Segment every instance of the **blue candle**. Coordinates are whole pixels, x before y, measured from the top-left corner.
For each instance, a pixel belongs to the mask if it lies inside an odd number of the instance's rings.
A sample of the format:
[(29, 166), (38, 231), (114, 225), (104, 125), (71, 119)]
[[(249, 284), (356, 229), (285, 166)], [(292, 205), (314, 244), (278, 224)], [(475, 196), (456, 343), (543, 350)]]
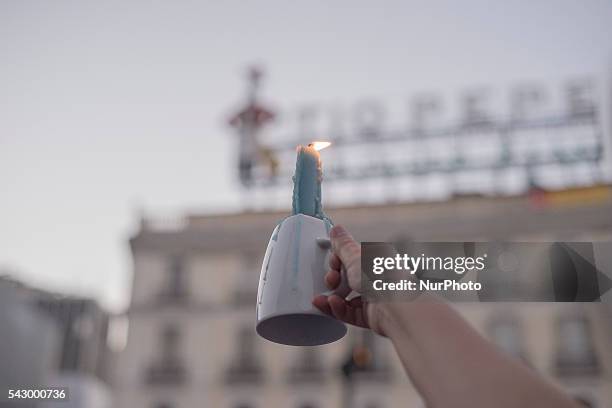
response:
[(322, 210), (321, 199), (321, 190), (322, 172), (320, 155), (313, 145), (313, 143), (306, 146), (298, 146), (297, 153), (296, 169), (293, 179), (294, 185), (292, 206), (294, 215), (299, 213), (323, 219), (325, 216)]

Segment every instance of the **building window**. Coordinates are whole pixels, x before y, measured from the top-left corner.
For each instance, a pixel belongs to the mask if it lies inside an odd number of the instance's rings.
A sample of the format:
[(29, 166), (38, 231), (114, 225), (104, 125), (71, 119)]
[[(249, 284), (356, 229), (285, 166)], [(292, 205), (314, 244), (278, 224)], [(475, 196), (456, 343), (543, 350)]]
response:
[(596, 405), (590, 397), (583, 395), (577, 395), (573, 397), (575, 401), (579, 404), (580, 407), (589, 408), (594, 408)]
[(228, 384), (241, 384), (245, 383), (252, 384), (259, 384), (263, 379), (263, 367), (258, 357), (256, 350), (256, 339), (254, 330), (252, 326), (248, 325), (243, 327), (238, 331), (236, 347), (234, 357), (226, 371), (225, 380)]
[(182, 301), (186, 299), (188, 295), (188, 285), (185, 267), (185, 263), (183, 258), (178, 256), (173, 256), (168, 262), (166, 270), (166, 279), (164, 287), (162, 289), (160, 296), (164, 301)]
[(147, 374), (147, 382), (151, 384), (155, 384), (178, 385), (183, 383), (186, 378), (186, 369), (180, 356), (181, 338), (179, 327), (173, 324), (168, 324), (162, 328), (160, 335), (159, 351), (157, 359), (149, 368)]
[(489, 321), (487, 329), (491, 340), (495, 344), (504, 352), (511, 356), (527, 361), (526, 353), (524, 348), (522, 328), (518, 319), (512, 315), (505, 314), (495, 316)]
[(348, 355), (342, 366), (342, 372), (346, 379), (351, 381), (356, 380), (361, 380), (382, 383), (389, 383), (392, 379), (392, 369), (384, 349), (383, 349), (378, 336), (369, 330), (359, 330), (354, 340)]
[(381, 338), (376, 334), (370, 330), (368, 330), (363, 332), (364, 339), (362, 340), (365, 347), (371, 350), (371, 364), (368, 366), (370, 371), (379, 381), (386, 382), (391, 379), (391, 366), (387, 354), (383, 348)]
[(262, 262), (261, 254), (257, 253), (246, 253), (242, 255), (241, 269), (237, 275), (237, 279), (234, 292), (234, 303), (240, 305), (251, 306), (256, 301), (259, 276)]
[(325, 381), (324, 368), (321, 359), (320, 353), (315, 347), (305, 347), (298, 352), (296, 361), (293, 364), (289, 369), (288, 376), (288, 381), (293, 384), (308, 383), (322, 383)]
[(162, 334), (161, 347), (162, 358), (166, 360), (172, 360), (177, 359), (179, 343), (180, 343), (180, 333), (178, 327), (174, 325), (168, 325), (163, 328)]
[(558, 376), (581, 376), (590, 375), (594, 376), (599, 374), (601, 367), (595, 351), (588, 320), (585, 316), (562, 316), (557, 323), (557, 345), (555, 363)]
[(58, 328), (60, 335), (60, 342), (56, 364), (60, 371), (78, 372), (83, 374), (92, 375), (105, 379), (107, 374), (106, 348), (105, 339), (107, 335), (109, 320), (107, 316), (94, 301), (80, 298), (59, 298), (41, 291), (32, 297), (33, 306), (52, 320)]

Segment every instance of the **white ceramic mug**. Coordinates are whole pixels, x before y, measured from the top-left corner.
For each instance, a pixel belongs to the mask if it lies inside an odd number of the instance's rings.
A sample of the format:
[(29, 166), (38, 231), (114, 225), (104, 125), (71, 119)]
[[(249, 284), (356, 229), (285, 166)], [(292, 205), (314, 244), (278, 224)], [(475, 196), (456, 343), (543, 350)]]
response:
[[(259, 335), (271, 341), (285, 345), (310, 346), (330, 343), (342, 338), (348, 330), (344, 323), (321, 312), (311, 304), (312, 299), (319, 294), (330, 294), (325, 285), (324, 278), (327, 270), (331, 246), (328, 235), (328, 227), (324, 220), (298, 213), (283, 220), (274, 230), (265, 254), (260, 275), (256, 311), (257, 319), (256, 330)], [(346, 287), (346, 280), (344, 276), (341, 285)]]

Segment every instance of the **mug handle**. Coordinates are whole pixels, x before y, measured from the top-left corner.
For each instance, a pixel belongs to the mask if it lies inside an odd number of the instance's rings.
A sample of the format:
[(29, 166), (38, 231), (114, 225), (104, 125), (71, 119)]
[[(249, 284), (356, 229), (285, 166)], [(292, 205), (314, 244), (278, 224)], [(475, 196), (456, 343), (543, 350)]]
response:
[[(348, 281), (346, 268), (342, 264), (341, 269), (341, 280), (339, 286), (335, 289), (326, 291), (321, 294), (328, 296), (332, 294), (337, 293), (341, 294), (346, 298), (352, 291), (349, 285)], [(316, 238), (317, 245), (321, 248), (325, 250), (331, 251), (332, 246), (330, 238), (322, 237), (320, 238)]]

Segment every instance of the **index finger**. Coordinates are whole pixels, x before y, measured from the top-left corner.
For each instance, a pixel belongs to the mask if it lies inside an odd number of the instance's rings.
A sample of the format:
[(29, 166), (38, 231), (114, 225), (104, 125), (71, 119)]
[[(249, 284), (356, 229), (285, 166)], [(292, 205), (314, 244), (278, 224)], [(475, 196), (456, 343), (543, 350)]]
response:
[(332, 253), (329, 260), (329, 265), (331, 270), (340, 272), (342, 262), (341, 261), (339, 257), (336, 253)]

